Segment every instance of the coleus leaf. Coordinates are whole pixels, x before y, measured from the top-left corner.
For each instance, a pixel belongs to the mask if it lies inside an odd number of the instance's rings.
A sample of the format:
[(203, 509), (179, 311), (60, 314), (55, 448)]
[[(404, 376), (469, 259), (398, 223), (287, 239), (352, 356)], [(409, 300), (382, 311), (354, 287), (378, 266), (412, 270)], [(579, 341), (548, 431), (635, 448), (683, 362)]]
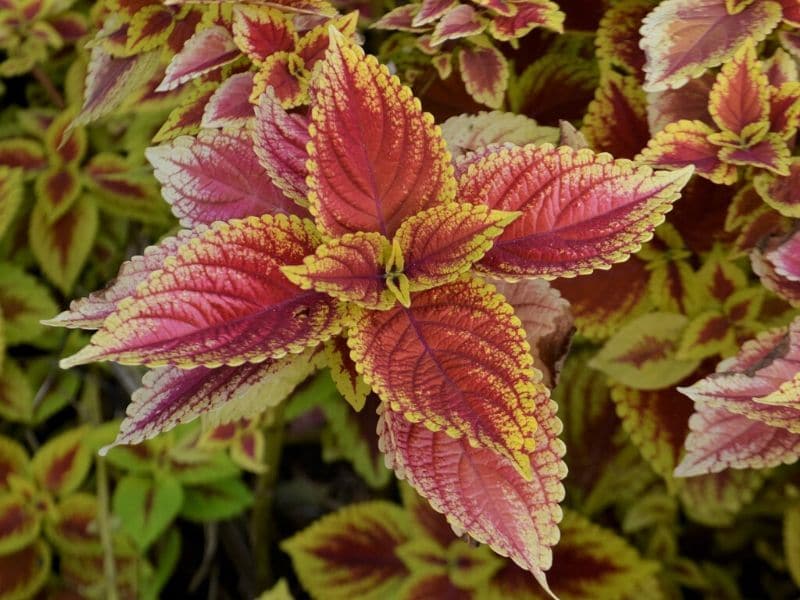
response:
[(125, 47), (125, 54), (130, 56), (153, 50), (166, 42), (175, 24), (175, 13), (168, 7), (156, 3), (143, 6), (132, 16), (128, 25)]
[(97, 498), (89, 494), (83, 493), (75, 493), (69, 495), (59, 502), (55, 509), (55, 516), (46, 523), (46, 532), (49, 539), (61, 553), (72, 554), (96, 554), (102, 552), (102, 546), (98, 529), (97, 519), (99, 510)]
[(513, 8), (508, 15), (501, 14), (493, 16), (489, 24), (489, 32), (495, 38), (502, 41), (508, 41), (517, 39), (526, 35), (535, 28), (542, 27), (558, 33), (563, 33), (565, 16), (556, 3), (548, 0), (527, 0), (520, 2), (513, 1), (509, 3)]
[(782, 12), (780, 4), (769, 0), (755, 2), (736, 14), (728, 14), (725, 0), (666, 0), (658, 5), (644, 20), (641, 30), (642, 37), (641, 46), (646, 55), (645, 74), (645, 91), (658, 91), (670, 88), (680, 88), (690, 79), (700, 76), (706, 69), (719, 65), (731, 58), (741, 44), (750, 38), (755, 43), (762, 41), (781, 20)]
[(289, 109), (305, 104), (308, 100), (308, 88), (311, 74), (301, 57), (295, 53), (283, 51), (271, 54), (260, 66), (253, 80), (253, 88), (251, 92), (251, 101), (256, 99), (268, 88), (272, 89), (284, 108)]
[(78, 171), (74, 166), (67, 167), (57, 166), (41, 172), (37, 177), (35, 184), (35, 191), (37, 199), (37, 204), (42, 204), (47, 220), (47, 224), (52, 224), (70, 208), (81, 192), (81, 184)]
[(724, 409), (775, 427), (782, 427), (793, 434), (800, 434), (800, 402), (797, 397), (797, 390), (800, 385), (800, 319), (796, 319), (786, 330), (781, 329), (765, 332), (745, 344), (738, 355), (720, 363), (716, 372), (681, 391), (697, 403)]
[(410, 421), (454, 437), (466, 436), (464, 443), (491, 449), (509, 458), (525, 476), (531, 475), (530, 454), (534, 447), (536, 421), (533, 415), (535, 397), (547, 397), (547, 390), (540, 382), (541, 374), (534, 371), (525, 336), (510, 306), (490, 286), (466, 277), (455, 282), (414, 295), (410, 308), (399, 306), (383, 312), (366, 311), (355, 317), (347, 338), (352, 357), (366, 381), (396, 411)]
[(401, 508), (388, 502), (376, 501), (348, 506), (315, 522), (311, 526), (283, 542), (282, 547), (290, 556), (303, 587), (315, 596), (331, 598), (331, 600), (348, 600), (355, 597), (376, 600), (394, 596), (408, 575), (408, 569), (396, 554), (396, 548), (408, 539), (408, 516)]
[(438, 203), (452, 201), (455, 196), (453, 169), (438, 128), (434, 126), (432, 117), (422, 112), (410, 89), (405, 87), (371, 56), (365, 56), (362, 50), (337, 34), (332, 37), (326, 60), (320, 64), (312, 97), (314, 101), (309, 149), (309, 200), (318, 226), (325, 234), (338, 235), (355, 231), (376, 231), (391, 237), (405, 218)]
[(473, 6), (465, 4), (458, 4), (442, 16), (438, 21), (431, 36), (431, 45), (438, 45), (448, 41), (478, 35), (486, 28), (486, 22)]
[(281, 267), (281, 272), (293, 283), (306, 290), (313, 290), (326, 293), (336, 298), (369, 308), (382, 310), (391, 307), (395, 301), (395, 296), (387, 286), (387, 266), (392, 249), (390, 243), (378, 232), (357, 232), (339, 237), (318, 246), (314, 254), (306, 257), (302, 265)]
[(675, 475), (681, 477), (691, 477), (720, 472), (726, 469), (761, 469), (796, 462), (800, 457), (800, 435), (794, 434), (781, 427), (774, 427), (762, 422), (731, 412), (724, 408), (716, 408), (706, 404), (700, 404), (690, 419), (689, 424), (691, 430), (686, 440), (686, 453), (682, 461), (675, 470)]
[(293, 50), (297, 40), (297, 35), (290, 19), (287, 14), (268, 6), (239, 5), (234, 7), (232, 28), (235, 42), (239, 49), (254, 61), (264, 61), (273, 53)]
[[(174, 259), (166, 260), (162, 270), (155, 272), (109, 315), (88, 347), (61, 363), (65, 368), (95, 360), (115, 360), (124, 364), (169, 365), (184, 367), (203, 365), (209, 367), (257, 362), (297, 352), (329, 337), (341, 328), (341, 309), (331, 297), (317, 292), (304, 292), (289, 282), (280, 272), (279, 265), (299, 263), (320, 241), (311, 223), (295, 217), (265, 215), (215, 224), (197, 238), (182, 245)], [(180, 302), (161, 302), (162, 297), (172, 297), (179, 293)]]
[(181, 135), (194, 135), (199, 133), (205, 109), (212, 96), (217, 90), (217, 85), (213, 82), (195, 83), (192, 89), (184, 96), (181, 104), (173, 109), (161, 127), (152, 138), (152, 142), (159, 143), (171, 140)]
[(355, 364), (350, 357), (350, 352), (344, 336), (336, 336), (327, 343), (325, 349), (326, 362), (330, 370), (331, 377), (339, 392), (356, 412), (361, 412), (371, 390), (358, 372)]
[(308, 202), (307, 166), (308, 153), (306, 149), (309, 138), (307, 117), (297, 114), (290, 114), (285, 111), (272, 90), (268, 89), (260, 98), (255, 110), (255, 125), (253, 129), (253, 148), (262, 166), (268, 174), (274, 185), (284, 192), (287, 197), (304, 207)]
[(122, 264), (116, 278), (103, 289), (92, 293), (88, 297), (72, 301), (69, 310), (63, 312), (54, 318), (43, 322), (48, 325), (75, 328), (98, 329), (107, 316), (113, 313), (118, 302), (133, 294), (139, 284), (147, 280), (151, 273), (161, 268), (168, 256), (175, 256), (179, 247), (189, 239), (197, 237), (207, 230), (203, 225), (192, 230), (181, 230), (176, 236), (163, 239), (158, 245), (147, 247), (141, 256), (136, 256)]
[(768, 170), (782, 176), (789, 175), (790, 150), (784, 140), (777, 134), (769, 134), (761, 141), (747, 148), (725, 147), (721, 148), (718, 155), (721, 160), (732, 165), (752, 166)]
[(789, 164), (789, 173), (785, 176), (779, 176), (772, 173), (760, 173), (754, 177), (753, 183), (757, 192), (766, 203), (786, 217), (795, 218), (800, 218), (800, 158), (792, 158)]
[(581, 129), (593, 150), (611, 153), (615, 158), (633, 158), (640, 150), (646, 146), (650, 138), (647, 119), (647, 102), (637, 80), (631, 76), (622, 76), (609, 69), (603, 73), (594, 98), (590, 104)]
[(770, 106), (769, 102), (770, 88), (768, 80), (758, 60), (754, 44), (748, 39), (736, 52), (730, 60), (724, 64), (711, 90), (709, 98), (709, 113), (723, 135), (729, 135), (732, 141), (754, 142), (769, 130)]
[(29, 423), (33, 420), (34, 406), (34, 392), (24, 371), (14, 359), (6, 357), (2, 365), (2, 371), (0, 371), (0, 416), (8, 421)]
[(625, 260), (652, 236), (652, 232), (661, 222), (691, 175), (692, 167), (673, 172), (652, 172), (648, 167), (638, 167), (626, 160), (614, 160), (607, 154), (595, 154), (588, 150), (577, 151), (565, 146), (557, 148), (547, 145), (502, 148), (475, 161), (459, 177), (458, 200), (488, 205), (491, 209), (522, 212), (522, 216), (508, 226), (477, 266), (478, 271), (505, 278), (575, 276)]
[(668, 125), (654, 136), (640, 154), (636, 157), (637, 161), (652, 165), (657, 168), (683, 168), (689, 165), (694, 165), (697, 174), (707, 178), (718, 184), (733, 184), (738, 178), (735, 166), (725, 163), (719, 155), (720, 148), (709, 140), (709, 136), (713, 135), (714, 129), (702, 121), (681, 120)]
[(538, 125), (536, 121), (526, 116), (509, 112), (492, 111), (482, 112), (476, 115), (460, 115), (449, 118), (441, 125), (442, 135), (454, 161), (456, 161), (469, 153), (497, 143), (511, 143), (519, 146), (531, 143), (540, 144), (558, 142), (559, 136), (557, 128)]
[(11, 225), (23, 198), (23, 191), (22, 170), (2, 165), (2, 161), (0, 159), (0, 240), (2, 239), (7, 229)]
[(39, 536), (41, 521), (41, 516), (37, 512), (35, 507), (23, 495), (5, 490), (0, 496), (0, 556), (6, 555), (19, 550), (30, 544)]
[(191, 227), (201, 223), (208, 224), (218, 221), (267, 214), (308, 214), (305, 210), (290, 199), (268, 179), (254, 151), (248, 131), (232, 132), (213, 130), (201, 132), (197, 137), (182, 136), (169, 143), (147, 149), (146, 156), (153, 166), (155, 177), (162, 183), (162, 193), (183, 226)]
[(399, 268), (408, 279), (410, 291), (415, 292), (436, 287), (455, 280), (485, 255), (496, 238), (501, 235), (505, 227), (517, 218), (520, 214), (489, 210), (485, 205), (467, 204), (444, 204), (421, 212), (406, 219), (401, 225), (393, 239), (392, 263), (395, 268)]
[(88, 473), (91, 466), (91, 456), (84, 442), (87, 431), (85, 427), (81, 427), (66, 432), (52, 438), (36, 452), (31, 464), (32, 473), (40, 488), (54, 495), (62, 496), (77, 489), (81, 484)]
[(651, 276), (647, 263), (636, 256), (632, 256), (627, 261), (614, 265), (610, 270), (598, 270), (588, 275), (569, 279), (564, 278), (553, 281), (552, 285), (561, 292), (570, 305), (577, 329), (583, 335), (593, 339), (602, 339), (608, 337), (618, 330), (624, 323), (642, 313), (649, 306), (648, 283)]
[(56, 305), (47, 287), (42, 284), (38, 279), (28, 274), (16, 265), (9, 263), (0, 263), (0, 311), (2, 315), (6, 344), (13, 345), (35, 341), (40, 335), (43, 329), (40, 321), (53, 314), (56, 309)]
[(414, 16), (411, 22), (414, 27), (420, 27), (436, 21), (451, 9), (457, 5), (457, 0), (423, 0), (419, 7), (418, 11)]
[(18, 475), (25, 478), (29, 477), (29, 459), (26, 450), (18, 443), (14, 440), (4, 436), (0, 436), (0, 482), (4, 487), (8, 487), (8, 479), (10, 475)]
[(675, 357), (681, 335), (689, 320), (683, 315), (670, 313), (649, 313), (629, 322), (610, 338), (601, 350), (590, 362), (590, 366), (602, 371), (616, 381), (635, 389), (650, 390), (665, 388), (676, 383), (691, 373), (700, 363), (696, 360), (681, 360)]
[(504, 100), (509, 76), (509, 68), (508, 63), (504, 55), (492, 45), (469, 45), (460, 49), (458, 53), (459, 71), (468, 93), (475, 101), (495, 109), (500, 108)]
[(800, 305), (800, 270), (796, 267), (787, 270), (785, 256), (798, 251), (796, 247), (800, 244), (800, 234), (795, 232), (786, 236), (769, 238), (762, 241), (761, 245), (752, 251), (750, 256), (754, 273), (760, 277), (763, 286), (796, 307)]
[(639, 82), (644, 78), (643, 70), (645, 62), (645, 56), (639, 45), (640, 38), (639, 31), (643, 19), (653, 7), (653, 3), (648, 0), (623, 0), (608, 8), (604, 13), (598, 27), (595, 41), (598, 59), (623, 68), (630, 75), (634, 75)]
[(197, 486), (188, 487), (185, 491), (185, 497), (181, 509), (180, 516), (191, 521), (206, 523), (234, 518), (246, 510), (253, 502), (254, 495), (246, 483), (237, 477), (227, 479), (223, 479)]
[(559, 540), (558, 525), (562, 515), (559, 504), (565, 493), (560, 480), (566, 475), (566, 467), (561, 459), (565, 446), (556, 438), (562, 425), (555, 415), (555, 403), (545, 396), (539, 396), (535, 415), (539, 426), (535, 433), (536, 445), (530, 456), (532, 480), (525, 480), (510, 462), (489, 449), (472, 447), (464, 438), (454, 439), (441, 432), (435, 432), (420, 424), (414, 424), (384, 405), (379, 428), (380, 445), (387, 456), (387, 462), (401, 479), (407, 480), (434, 508), (446, 516), (457, 535), (466, 533), (479, 542), (488, 544), (498, 554), (510, 557), (516, 564), (532, 573), (543, 588), (548, 589), (544, 572), (553, 564), (551, 547)]
[[(561, 539), (553, 551), (553, 566), (548, 573), (548, 582), (555, 597), (566, 600), (636, 597), (635, 590), (640, 583), (657, 572), (659, 566), (656, 562), (644, 559), (625, 539), (615, 534), (612, 530), (598, 526), (574, 511), (566, 511), (561, 526)], [(543, 595), (535, 587), (529, 576), (512, 563), (508, 562), (488, 581), (488, 597), (507, 598), (539, 598)]]
[(236, 45), (230, 32), (222, 26), (216, 25), (198, 30), (185, 44), (180, 52), (173, 57), (166, 70), (164, 78), (158, 86), (155, 91), (165, 92), (173, 89), (197, 77), (231, 62), (240, 55), (240, 51)]
[(765, 473), (755, 470), (728, 470), (722, 472), (702, 475), (683, 480), (680, 491), (680, 497), (684, 511), (689, 518), (704, 525), (714, 527), (730, 527), (742, 508), (753, 500), (765, 480)]
[(710, 126), (713, 122), (708, 109), (710, 91), (716, 79), (715, 74), (710, 72), (688, 82), (684, 86), (674, 91), (669, 89), (658, 92), (647, 93), (647, 103), (648, 121), (651, 133), (654, 135), (662, 130), (671, 123), (683, 120), (694, 121), (700, 121)]
[(219, 85), (210, 97), (205, 106), (201, 122), (202, 128), (232, 128), (245, 126), (254, 116), (254, 106), (248, 101), (253, 87), (253, 72), (248, 72), (234, 74)]
[(141, 388), (134, 392), (114, 444), (103, 451), (120, 444), (136, 444), (212, 411), (218, 410), (230, 403), (247, 404), (248, 396), (257, 399), (262, 411), (281, 402), (296, 386), (312, 372), (314, 365), (307, 352), (282, 358), (234, 366), (223, 366), (215, 368), (198, 367), (188, 370), (171, 367), (165, 367), (151, 371), (143, 377)]
[(118, 482), (113, 494), (112, 503), (113, 514), (119, 517), (122, 529), (137, 545), (142, 550), (146, 550), (166, 529), (178, 514), (184, 500), (183, 490), (179, 482), (171, 477), (159, 477), (158, 480), (127, 475)]
[(88, 143), (87, 132), (82, 128), (72, 126), (74, 114), (68, 110), (56, 116), (46, 130), (43, 141), (45, 149), (52, 158), (55, 165), (71, 165), (77, 163), (84, 157)]
[(569, 302), (562, 298), (558, 291), (544, 280), (534, 279), (513, 284), (502, 282), (495, 283), (496, 289), (514, 309), (514, 313), (521, 321), (531, 348), (535, 368), (542, 372), (545, 385), (550, 388), (554, 388), (573, 333), (573, 322)]
[(800, 540), (800, 505), (796, 504), (788, 509), (784, 517), (783, 532), (783, 537), (784, 551), (789, 572), (796, 585), (800, 585), (800, 543), (797, 542)]
[(37, 540), (30, 545), (13, 553), (0, 555), (0, 598), (14, 600), (34, 597), (39, 590), (45, 585), (51, 569), (51, 552), (47, 543), (42, 540)]
[[(8, 173), (5, 169), (6, 167), (22, 169), (25, 172), (34, 172), (44, 168), (48, 165), (48, 160), (41, 145), (37, 142), (26, 138), (7, 138), (0, 141), (0, 166), (4, 167), (3, 172)], [(14, 177), (13, 170), (11, 176)], [(4, 174), (4, 178), (8, 176)]]

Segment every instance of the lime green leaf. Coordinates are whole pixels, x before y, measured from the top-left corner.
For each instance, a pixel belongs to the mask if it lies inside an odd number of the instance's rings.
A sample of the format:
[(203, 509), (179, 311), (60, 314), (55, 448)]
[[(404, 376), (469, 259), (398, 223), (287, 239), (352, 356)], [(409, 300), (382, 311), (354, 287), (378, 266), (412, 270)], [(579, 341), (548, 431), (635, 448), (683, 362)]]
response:
[(81, 427), (61, 434), (53, 438), (38, 450), (32, 461), (32, 470), (34, 477), (41, 488), (53, 494), (61, 496), (73, 491), (79, 487), (85, 478), (91, 466), (91, 457), (83, 443), (83, 439), (87, 433), (88, 427)]
[(800, 588), (800, 504), (795, 504), (785, 513), (783, 534), (785, 555), (788, 568), (792, 578), (796, 585)]
[(185, 501), (180, 513), (181, 517), (192, 521), (203, 522), (210, 522), (228, 519), (238, 515), (251, 505), (253, 500), (253, 495), (249, 488), (239, 478), (230, 478), (196, 486), (187, 487), (185, 491)]
[(113, 514), (120, 519), (122, 530), (130, 536), (141, 550), (147, 549), (167, 528), (178, 514), (183, 504), (184, 494), (181, 485), (173, 477), (162, 477), (155, 480), (136, 476), (125, 476), (117, 485), (112, 500)]
[(260, 595), (256, 600), (294, 600), (286, 580), (282, 578), (278, 582), (274, 587)]
[(5, 263), (0, 263), (0, 309), (2, 313), (5, 326), (6, 341), (8, 345), (13, 345), (31, 342), (40, 336), (44, 330), (44, 326), (40, 324), (41, 320), (50, 318), (58, 311), (58, 307), (46, 286), (42, 285), (36, 278), (28, 274), (15, 264)]
[(621, 328), (605, 345), (589, 364), (615, 380), (632, 388), (648, 390), (664, 388), (676, 383), (691, 373), (700, 363), (696, 360), (678, 360), (676, 353), (681, 335), (688, 322), (686, 316), (670, 313), (650, 313), (633, 320)]
[(12, 221), (22, 200), (23, 194), (22, 170), (5, 166), (0, 166), (0, 238), (2, 238)]
[(0, 376), (0, 417), (9, 421), (15, 422), (30, 423), (33, 415), (33, 405), (34, 393), (25, 374), (16, 361), (6, 357)]
[(25, 547), (38, 537), (41, 521), (40, 516), (32, 505), (22, 495), (11, 492), (0, 495), (0, 555), (5, 555)]

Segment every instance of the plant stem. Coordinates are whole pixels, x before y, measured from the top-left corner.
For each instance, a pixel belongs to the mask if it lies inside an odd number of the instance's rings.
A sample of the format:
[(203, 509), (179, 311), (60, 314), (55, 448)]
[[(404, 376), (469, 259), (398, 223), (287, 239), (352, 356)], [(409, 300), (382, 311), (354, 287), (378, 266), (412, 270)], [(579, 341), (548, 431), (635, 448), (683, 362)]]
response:
[(42, 87), (53, 105), (60, 109), (64, 109), (66, 105), (63, 97), (47, 74), (38, 65), (32, 69), (31, 73)]
[(272, 517), (272, 511), (275, 495), (275, 485), (277, 481), (283, 445), (284, 431), (283, 403), (274, 409), (272, 419), (263, 429), (265, 440), (265, 453), (264, 458), (266, 469), (258, 478), (255, 491), (256, 495), (251, 517), (251, 540), (255, 565), (256, 585), (260, 591), (266, 590), (274, 584), (275, 578), (272, 570), (271, 547), (274, 534), (274, 521)]

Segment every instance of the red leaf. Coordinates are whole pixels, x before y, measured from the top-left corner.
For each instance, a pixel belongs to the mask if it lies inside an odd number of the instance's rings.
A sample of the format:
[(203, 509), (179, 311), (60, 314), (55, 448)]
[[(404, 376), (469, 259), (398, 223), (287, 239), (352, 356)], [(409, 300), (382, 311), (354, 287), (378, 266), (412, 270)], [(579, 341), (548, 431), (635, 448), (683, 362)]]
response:
[(647, 101), (636, 79), (630, 76), (621, 76), (610, 70), (604, 74), (584, 118), (582, 131), (593, 150), (611, 153), (616, 158), (632, 158), (646, 146), (650, 138), (647, 119)]
[(541, 374), (534, 371), (525, 338), (511, 307), (491, 287), (476, 280), (465, 278), (450, 284), (415, 294), (410, 308), (398, 307), (382, 312), (365, 311), (355, 319), (348, 336), (352, 357), (366, 381), (392, 408), (410, 421), (454, 437), (466, 436), (464, 442), (490, 449), (511, 459), (522, 474), (530, 473), (529, 459), (535, 437), (534, 401), (538, 397), (547, 397), (547, 391), (540, 382)]
[(49, 546), (42, 540), (36, 540), (32, 545), (13, 553), (0, 555), (0, 598), (32, 598), (44, 586), (50, 573), (51, 555)]
[(766, 169), (780, 175), (785, 176), (789, 175), (789, 168), (790, 150), (784, 141), (778, 136), (770, 133), (764, 140), (748, 148), (725, 147), (720, 150), (718, 155), (720, 159), (733, 165), (751, 166)]
[(643, 69), (645, 62), (645, 55), (639, 45), (641, 37), (639, 32), (643, 19), (654, 6), (649, 0), (626, 0), (610, 7), (605, 12), (600, 22), (596, 38), (597, 56), (599, 60), (606, 60), (625, 69), (627, 73), (636, 77), (637, 81), (642, 81), (644, 77)]
[(533, 0), (515, 1), (511, 0), (510, 4), (514, 9), (512, 15), (501, 15), (492, 17), (489, 27), (489, 31), (493, 37), (504, 42), (520, 38), (526, 35), (535, 28), (542, 27), (549, 29), (558, 33), (562, 33), (564, 29), (565, 14), (559, 8), (557, 4), (548, 0)]
[(254, 61), (263, 61), (273, 53), (283, 51), (291, 51), (295, 45), (297, 37), (289, 17), (277, 9), (255, 5), (235, 5), (233, 11), (233, 21), (232, 28), (236, 45)]
[(200, 30), (187, 41), (180, 52), (173, 57), (166, 70), (165, 77), (155, 90), (162, 92), (169, 91), (192, 79), (222, 66), (234, 60), (239, 56), (240, 52), (228, 30), (220, 26), (213, 26)]
[(726, 0), (666, 0), (658, 5), (645, 19), (641, 29), (642, 39), (641, 46), (647, 58), (645, 69), (646, 76), (645, 91), (659, 91), (669, 88), (680, 88), (690, 79), (700, 76), (708, 68), (716, 66), (728, 60), (747, 39), (752, 39), (755, 44), (761, 41), (775, 28), (781, 18), (781, 6), (776, 2), (766, 0), (752, 3), (738, 14), (729, 14), (726, 8)]
[(458, 0), (423, 0), (416, 15), (414, 17), (411, 23), (414, 27), (420, 27), (429, 24), (438, 19), (458, 4)]
[(500, 149), (472, 164), (460, 177), (458, 196), (461, 201), (487, 205), (493, 209), (522, 212), (522, 216), (507, 227), (478, 266), (478, 270), (498, 276), (513, 278), (575, 276), (625, 260), (652, 236), (652, 231), (663, 219), (691, 175), (692, 167), (680, 171), (653, 173), (649, 168), (636, 166), (629, 161), (612, 159), (608, 154), (595, 155), (590, 151), (545, 145)]
[(511, 463), (486, 448), (474, 448), (464, 438), (454, 439), (440, 432), (433, 432), (421, 424), (413, 424), (385, 406), (378, 428), (381, 447), (399, 478), (407, 480), (435, 509), (445, 515), (458, 536), (466, 533), (479, 542), (488, 544), (498, 554), (509, 557), (522, 568), (532, 572), (542, 586), (548, 590), (544, 571), (550, 568), (552, 561), (552, 547), (559, 539), (558, 524), (562, 515), (559, 503), (565, 495), (561, 481), (566, 474), (566, 466), (562, 459), (566, 448), (557, 437), (561, 430), (554, 402), (543, 395), (538, 398), (535, 414), (539, 427), (535, 433), (536, 445), (530, 456), (533, 479), (524, 480)]
[(274, 185), (280, 189), (290, 198), (304, 207), (308, 201), (307, 169), (306, 164), (308, 157), (306, 147), (309, 140), (308, 119), (298, 114), (288, 114), (280, 104), (271, 89), (260, 97), (255, 110), (256, 119), (253, 134), (253, 142), (254, 150), (262, 166), (269, 175)]
[(249, 101), (253, 86), (253, 72), (245, 72), (236, 74), (225, 80), (210, 97), (204, 109), (201, 125), (206, 128), (242, 127), (254, 116), (254, 107)]
[(306, 103), (308, 98), (308, 82), (310, 78), (310, 72), (306, 68), (303, 60), (297, 54), (289, 52), (279, 52), (271, 55), (260, 67), (254, 78), (253, 89), (251, 93), (251, 101), (257, 98), (268, 89), (272, 89), (284, 108), (289, 109)]
[(485, 29), (486, 25), (485, 21), (481, 19), (477, 11), (471, 5), (465, 4), (458, 4), (444, 15), (438, 22), (431, 37), (431, 45), (438, 45), (447, 41), (477, 35)]
[(298, 263), (316, 247), (320, 240), (311, 223), (293, 216), (266, 216), (215, 224), (196, 239), (182, 245), (174, 258), (166, 261), (163, 270), (156, 271), (108, 316), (88, 347), (62, 362), (64, 368), (96, 360), (114, 360), (127, 364), (172, 365), (181, 367), (235, 365), (280, 357), (324, 340), (341, 328), (341, 309), (331, 297), (315, 292), (302, 292), (279, 272), (280, 265)]
[(403, 86), (373, 57), (366, 57), (361, 49), (338, 35), (332, 38), (329, 51), (317, 72), (313, 101), (309, 169), (310, 203), (319, 227), (323, 232), (334, 235), (355, 231), (377, 231), (390, 238), (405, 218), (438, 203), (452, 201), (455, 193), (452, 166), (439, 132), (430, 116), (422, 112), (410, 89)]
[(715, 75), (709, 72), (698, 78), (688, 82), (678, 90), (666, 90), (647, 94), (647, 103), (648, 121), (651, 133), (654, 135), (662, 130), (671, 123), (683, 120), (692, 121), (699, 121), (709, 126), (713, 124), (708, 108), (708, 103), (710, 92), (715, 80)]
[(773, 208), (785, 216), (792, 218), (800, 218), (800, 158), (792, 158), (789, 164), (789, 172), (787, 176), (780, 177), (770, 173), (763, 173), (756, 176), (753, 181), (756, 190), (762, 199)]
[(162, 194), (172, 207), (173, 212), (185, 227), (222, 220), (267, 214), (287, 214), (306, 215), (307, 211), (288, 198), (269, 180), (259, 162), (247, 131), (230, 132), (206, 130), (196, 137), (182, 136), (169, 143), (147, 149), (146, 154), (154, 169), (155, 176), (162, 184)]

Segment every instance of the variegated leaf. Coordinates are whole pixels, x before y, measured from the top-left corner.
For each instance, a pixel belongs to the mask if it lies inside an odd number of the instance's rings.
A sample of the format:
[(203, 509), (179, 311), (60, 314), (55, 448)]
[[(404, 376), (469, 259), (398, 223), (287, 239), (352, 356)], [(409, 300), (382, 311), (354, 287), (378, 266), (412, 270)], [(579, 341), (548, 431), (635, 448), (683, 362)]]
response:
[(553, 127), (540, 126), (532, 119), (523, 115), (507, 112), (494, 111), (480, 113), (476, 115), (461, 115), (450, 118), (441, 125), (442, 133), (454, 162), (472, 152), (480, 150), (492, 144), (509, 143), (520, 146), (527, 144), (557, 143), (559, 139), (559, 131)]
[(91, 466), (91, 456), (88, 448), (84, 441), (87, 431), (87, 427), (81, 427), (60, 434), (52, 438), (38, 450), (32, 460), (31, 467), (32, 473), (39, 486), (43, 489), (54, 495), (62, 496), (76, 490), (81, 484), (87, 475)]
[(15, 600), (20, 600), (34, 597), (40, 589), (44, 586), (51, 571), (51, 552), (47, 543), (42, 540), (37, 540), (28, 546), (13, 553), (0, 555), (0, 598)]
[(474, 100), (491, 108), (497, 109), (501, 107), (504, 99), (509, 77), (509, 67), (505, 57), (500, 51), (490, 45), (473, 45), (462, 48), (458, 53), (459, 70), (467, 91)]
[(15, 264), (7, 263), (0, 263), (0, 312), (3, 321), (6, 344), (13, 345), (35, 341), (43, 331), (40, 321), (52, 315), (56, 310), (56, 305), (47, 287), (43, 285), (37, 278), (28, 274)]
[(792, 158), (789, 164), (789, 174), (785, 176), (779, 176), (772, 173), (760, 173), (754, 177), (753, 183), (757, 192), (766, 203), (786, 217), (795, 218), (800, 218), (800, 158)]
[(181, 51), (173, 57), (166, 70), (164, 78), (155, 90), (161, 92), (166, 92), (208, 72), (217, 69), (234, 60), (241, 54), (230, 32), (223, 27), (217, 25), (198, 30), (186, 43)]
[(254, 76), (252, 72), (236, 73), (227, 79), (213, 92), (205, 106), (201, 122), (203, 128), (233, 128), (245, 126), (254, 117), (254, 106), (248, 101), (252, 92)]
[(311, 223), (295, 217), (263, 215), (214, 225), (195, 239), (180, 246), (174, 259), (166, 261), (163, 270), (156, 271), (109, 315), (88, 347), (61, 363), (65, 367), (97, 360), (114, 360), (127, 364), (172, 365), (181, 367), (235, 365), (275, 358), (300, 351), (329, 337), (341, 328), (341, 309), (331, 297), (317, 292), (303, 292), (280, 273), (279, 267), (284, 264), (296, 264), (313, 251), (320, 240)]
[(588, 150), (577, 151), (565, 146), (557, 148), (547, 145), (537, 147), (529, 146), (515, 148), (502, 148), (475, 161), (459, 177), (458, 200), (488, 205), (491, 209), (522, 212), (522, 216), (506, 228), (488, 253), (477, 265), (479, 271), (506, 278), (543, 277), (549, 279), (588, 273), (597, 268), (605, 268), (625, 260), (652, 236), (652, 232), (662, 221), (691, 175), (692, 166), (676, 172), (652, 172), (648, 167), (638, 167), (627, 160), (614, 160), (607, 154), (595, 154)]
[(616, 158), (633, 158), (646, 146), (650, 138), (647, 119), (646, 98), (634, 76), (622, 76), (609, 69), (603, 74), (594, 99), (590, 104), (583, 122), (582, 131), (593, 150), (611, 153)]

